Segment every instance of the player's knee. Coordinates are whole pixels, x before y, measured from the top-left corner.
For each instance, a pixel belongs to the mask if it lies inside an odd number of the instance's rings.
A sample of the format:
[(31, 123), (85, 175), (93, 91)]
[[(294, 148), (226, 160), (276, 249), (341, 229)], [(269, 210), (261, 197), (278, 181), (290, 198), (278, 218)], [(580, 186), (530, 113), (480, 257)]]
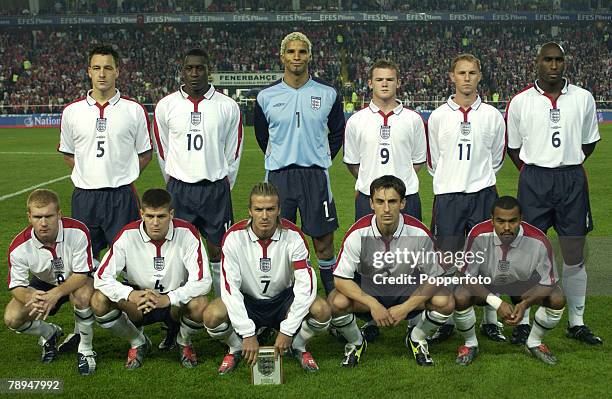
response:
[(455, 305), (454, 296), (449, 293), (444, 295), (437, 295), (433, 297), (430, 302), (434, 309), (433, 310), (446, 315), (452, 314), (455, 309)]
[(205, 325), (210, 328), (214, 328), (226, 321), (228, 317), (226, 309), (218, 303), (213, 303), (206, 307), (203, 313), (203, 320)]
[(317, 297), (311, 306), (309, 312), (313, 318), (320, 322), (325, 322), (331, 319), (331, 309), (327, 302), (321, 298)]
[(71, 295), (71, 301), (76, 308), (80, 309), (84, 309), (90, 307), (91, 298), (94, 292), (93, 286), (86, 285), (74, 291)]
[(559, 289), (555, 289), (551, 295), (549, 297), (547, 301), (548, 302), (547, 307), (548, 307), (555, 310), (560, 310), (564, 308), (566, 303), (565, 297), (563, 295)]
[(210, 263), (217, 263), (221, 261), (221, 247), (215, 245), (210, 243), (207, 243), (207, 251)]
[(208, 305), (208, 301), (206, 297), (202, 296), (194, 298), (188, 302), (187, 307), (187, 312), (192, 320), (200, 319), (203, 315)]
[(333, 294), (328, 299), (328, 304), (330, 305), (331, 313), (334, 315), (347, 313), (349, 309), (351, 304), (350, 299), (336, 290), (335, 290)]
[(95, 290), (91, 296), (90, 305), (92, 310), (96, 316), (102, 316), (108, 313), (111, 309), (111, 302), (100, 290)]
[(454, 291), (455, 310), (462, 311), (466, 309), (472, 305), (472, 302), (470, 293), (465, 287), (459, 287)]
[(17, 311), (9, 304), (5, 310), (4, 315), (4, 324), (10, 329), (14, 330), (22, 326), (25, 321), (25, 319), (21, 313)]
[(334, 258), (333, 236), (333, 232), (325, 236), (317, 238), (313, 237), (313, 244), (317, 258), (326, 260)]

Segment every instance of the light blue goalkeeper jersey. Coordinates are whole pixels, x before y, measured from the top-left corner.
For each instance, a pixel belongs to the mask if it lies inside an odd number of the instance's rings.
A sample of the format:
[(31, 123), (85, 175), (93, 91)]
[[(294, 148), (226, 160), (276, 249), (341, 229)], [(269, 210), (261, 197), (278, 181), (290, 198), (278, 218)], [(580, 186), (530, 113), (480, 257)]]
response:
[(260, 91), (257, 97), (254, 119), (256, 138), (260, 147), (265, 154), (265, 170), (272, 171), (290, 166), (330, 168), (333, 159), (341, 148), (345, 123), (341, 100), (335, 89), (327, 83), (317, 78), (311, 78), (302, 87), (295, 89), (280, 80)]

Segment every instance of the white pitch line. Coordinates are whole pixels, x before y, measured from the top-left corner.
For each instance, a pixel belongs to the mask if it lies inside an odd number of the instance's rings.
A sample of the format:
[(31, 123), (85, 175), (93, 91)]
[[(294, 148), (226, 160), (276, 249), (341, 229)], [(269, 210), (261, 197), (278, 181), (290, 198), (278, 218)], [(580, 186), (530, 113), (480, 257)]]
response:
[(56, 155), (60, 153), (56, 152), (23, 152), (19, 151), (17, 152), (0, 152), (1, 155)]
[(64, 176), (50, 180), (44, 182), (24, 189), (10, 194), (4, 195), (0, 197), (0, 202), (16, 196), (47, 185), (50, 184), (60, 181), (64, 180), (70, 177), (70, 175), (66, 175)]

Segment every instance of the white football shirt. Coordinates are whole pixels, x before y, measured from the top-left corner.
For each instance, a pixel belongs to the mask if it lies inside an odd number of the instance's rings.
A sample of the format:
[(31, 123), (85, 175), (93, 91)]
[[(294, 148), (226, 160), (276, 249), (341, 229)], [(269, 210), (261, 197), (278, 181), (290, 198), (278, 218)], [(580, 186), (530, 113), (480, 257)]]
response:
[(243, 143), (242, 116), (238, 105), (233, 99), (218, 92), (212, 85), (201, 100), (191, 98), (182, 88), (160, 100), (155, 108), (154, 121), (154, 131), (159, 163), (166, 180), (171, 176), (178, 180), (189, 183), (194, 183), (202, 180), (215, 181), (228, 177), (232, 188), (237, 175)]
[(556, 101), (555, 101), (535, 83), (530, 85), (514, 96), (508, 104), (506, 111), (506, 116), (508, 135), (508, 147), (514, 149), (520, 149), (519, 156), (524, 163), (548, 168), (552, 168), (582, 164), (585, 158), (582, 148), (582, 144), (590, 144), (601, 140), (598, 128), (595, 101), (590, 92), (574, 85), (565, 80), (565, 85)]
[(474, 193), (496, 184), (496, 174), (501, 168), (504, 160), (506, 141), (504, 120), (500, 112), (494, 107), (482, 102), (479, 96), (466, 111), (455, 102), (452, 95), (445, 103), (432, 112), (428, 120), (428, 169), (433, 178), (433, 190), (435, 195), (450, 193)]
[(365, 108), (353, 114), (347, 121), (345, 133), (343, 161), (348, 164), (360, 164), (355, 189), (366, 195), (370, 195), (370, 185), (373, 180), (384, 175), (393, 175), (401, 179), (406, 187), (406, 195), (417, 193), (419, 189), (419, 181), (412, 165), (426, 162), (426, 128), (422, 117), (414, 111), (404, 107), (402, 103), (398, 101), (397, 107), (387, 114), (382, 111), (372, 102)]
[(100, 268), (95, 274), (94, 287), (99, 290), (113, 302), (127, 299), (133, 288), (115, 280), (123, 272), (129, 283), (141, 289), (154, 289), (169, 296), (171, 305), (176, 306), (187, 304), (193, 298), (207, 294), (210, 290), (212, 281), (208, 267), (208, 259), (199, 235), (194, 226), (175, 217), (171, 222), (165, 239), (157, 241), (151, 240), (144, 229), (144, 222), (141, 220), (130, 223), (123, 228), (102, 260)]
[(502, 285), (529, 281), (535, 273), (539, 278), (539, 284), (549, 286), (558, 283), (558, 277), (554, 264), (554, 257), (552, 245), (545, 234), (537, 228), (525, 222), (521, 222), (520, 229), (514, 241), (507, 246), (502, 245), (501, 241), (494, 231), (492, 220), (488, 220), (478, 224), (469, 232), (465, 250), (477, 255), (481, 253), (481, 257), (474, 256), (475, 261), (469, 263), (464, 267), (466, 275), (475, 276), (490, 277), (493, 285)]
[(32, 227), (29, 226), (16, 236), (10, 245), (8, 256), (8, 288), (28, 287), (30, 274), (47, 283), (54, 285), (60, 284), (70, 277), (71, 273), (88, 273), (93, 271), (92, 252), (89, 231), (83, 223), (71, 218), (64, 217), (59, 220), (59, 229), (54, 247), (44, 246), (37, 238)]
[(103, 105), (98, 104), (91, 96), (91, 89), (87, 96), (69, 104), (63, 109), (60, 125), (61, 136), (58, 151), (67, 154), (73, 155), (75, 164), (71, 177), (75, 187), (83, 189), (115, 188), (133, 183), (138, 177), (140, 172), (138, 155), (151, 150), (151, 143), (147, 110), (142, 105), (134, 100), (121, 96), (119, 91), (107, 102)]
[[(408, 215), (400, 214), (399, 222), (392, 239), (388, 242), (384, 240), (377, 226), (375, 215), (366, 215), (352, 225), (345, 235), (338, 257), (337, 263), (333, 272), (334, 276), (346, 279), (354, 279), (355, 273), (364, 274), (371, 274), (372, 269), (365, 270), (366, 266), (375, 269), (383, 269), (373, 265), (375, 259), (372, 250), (380, 252), (394, 253), (398, 252), (412, 254), (416, 256), (394, 257), (394, 262), (384, 262), (385, 264), (390, 263), (393, 268), (390, 272), (395, 275), (412, 275), (417, 269), (421, 273), (433, 277), (442, 275), (444, 270), (433, 256), (426, 257), (426, 253), (433, 254), (434, 247), (433, 238), (426, 226), (417, 219)], [(423, 256), (417, 256), (421, 252)]]
[(286, 319), (280, 323), (280, 331), (287, 336), (295, 335), (316, 297), (317, 280), (309, 263), (309, 255), (308, 246), (302, 233), (296, 225), (282, 218), (281, 225), (269, 240), (260, 240), (251, 228), (249, 220), (244, 220), (232, 226), (225, 235), (222, 245), (222, 282), (221, 297), (227, 308), (231, 323), (236, 332), (244, 338), (255, 335), (255, 324), (248, 316), (244, 303), (243, 293), (259, 300), (272, 299), (286, 289), (293, 287), (294, 297)]

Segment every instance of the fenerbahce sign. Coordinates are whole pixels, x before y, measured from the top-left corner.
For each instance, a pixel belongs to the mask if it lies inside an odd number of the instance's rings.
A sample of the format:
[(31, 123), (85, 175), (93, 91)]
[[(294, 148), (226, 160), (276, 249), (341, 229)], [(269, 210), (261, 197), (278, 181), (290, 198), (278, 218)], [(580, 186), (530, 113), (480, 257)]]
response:
[(270, 85), (277, 80), (281, 79), (283, 75), (283, 72), (265, 72), (261, 73), (253, 72), (250, 73), (246, 72), (219, 72), (211, 74), (212, 80), (212, 84), (216, 87), (257, 87)]

